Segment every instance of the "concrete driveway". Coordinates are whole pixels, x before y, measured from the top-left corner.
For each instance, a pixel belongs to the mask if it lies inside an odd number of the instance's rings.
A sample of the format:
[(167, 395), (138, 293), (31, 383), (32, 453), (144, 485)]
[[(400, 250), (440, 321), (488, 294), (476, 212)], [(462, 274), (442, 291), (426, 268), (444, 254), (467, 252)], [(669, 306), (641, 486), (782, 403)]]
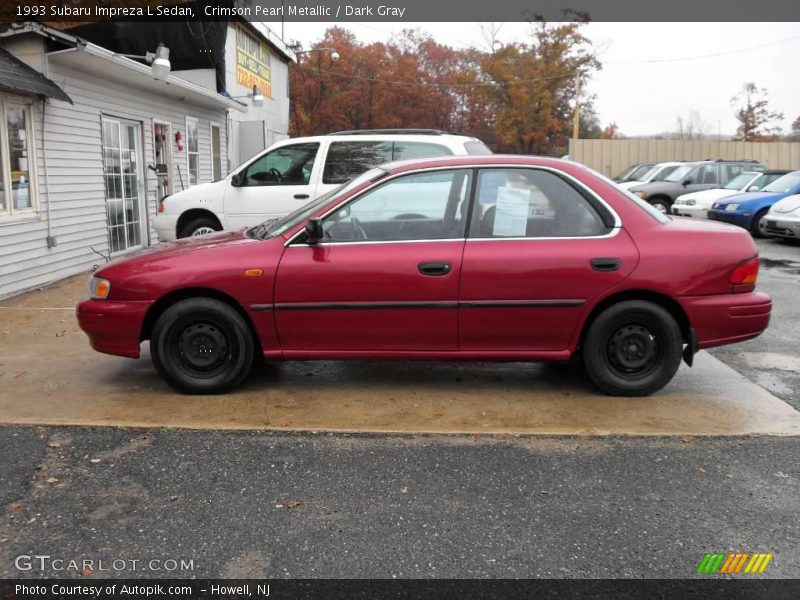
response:
[(140, 361), (99, 354), (91, 349), (74, 316), (74, 303), (85, 295), (86, 275), (0, 303), (0, 422), (6, 424), (146, 426), (209, 429), (253, 429), (393, 432), (683, 435), (800, 434), (800, 413), (707, 353), (700, 353), (692, 370), (683, 366), (674, 380), (664, 391), (647, 398), (611, 398), (597, 392), (579, 368), (569, 365), (492, 363), (322, 362), (273, 364), (259, 368), (241, 389), (224, 396), (184, 396), (173, 392), (156, 374), (146, 349)]

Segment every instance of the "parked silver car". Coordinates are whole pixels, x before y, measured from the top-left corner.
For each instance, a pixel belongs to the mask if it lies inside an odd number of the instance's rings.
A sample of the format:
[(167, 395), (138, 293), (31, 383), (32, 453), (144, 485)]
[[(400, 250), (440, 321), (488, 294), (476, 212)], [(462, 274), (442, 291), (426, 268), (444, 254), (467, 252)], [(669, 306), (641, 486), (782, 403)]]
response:
[(771, 237), (776, 237), (788, 239), (800, 240), (800, 194), (789, 196), (775, 203), (765, 217), (766, 225), (766, 234)]

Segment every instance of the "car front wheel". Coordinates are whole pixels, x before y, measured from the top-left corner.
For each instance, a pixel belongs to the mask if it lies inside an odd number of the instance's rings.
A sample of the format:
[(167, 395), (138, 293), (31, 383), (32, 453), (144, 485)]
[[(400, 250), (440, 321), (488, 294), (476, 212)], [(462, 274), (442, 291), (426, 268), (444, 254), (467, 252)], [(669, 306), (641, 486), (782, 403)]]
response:
[(219, 224), (210, 218), (202, 217), (193, 220), (182, 227), (179, 234), (179, 238), (193, 237), (211, 234), (220, 231)]
[(243, 317), (228, 304), (212, 298), (192, 298), (178, 302), (167, 309), (158, 319), (153, 329), (150, 343), (152, 359), (158, 373), (169, 385), (180, 392), (192, 394), (209, 394), (224, 393), (241, 383), (248, 374), (254, 361), (255, 346), (252, 334)]
[(669, 383), (680, 365), (683, 343), (680, 328), (670, 313), (662, 307), (650, 302), (637, 300), (620, 302), (603, 311), (591, 324), (584, 339), (583, 358), (588, 375), (599, 388), (608, 394), (616, 396), (646, 396), (659, 390)]
[(766, 217), (768, 210), (763, 208), (761, 211), (757, 213), (753, 219), (751, 230), (753, 236), (758, 238), (762, 238), (769, 237), (766, 230), (767, 224)]
[(649, 201), (657, 210), (663, 214), (668, 215), (671, 213), (671, 207), (669, 203), (665, 200), (660, 198), (650, 199)]

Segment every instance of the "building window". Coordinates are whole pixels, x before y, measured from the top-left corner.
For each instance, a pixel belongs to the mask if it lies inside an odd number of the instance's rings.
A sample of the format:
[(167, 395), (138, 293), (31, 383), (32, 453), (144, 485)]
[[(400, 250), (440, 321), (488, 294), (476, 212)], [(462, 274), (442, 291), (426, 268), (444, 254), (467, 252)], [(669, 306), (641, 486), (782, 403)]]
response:
[(211, 123), (211, 152), (212, 174), (212, 181), (219, 181), (222, 177), (221, 143), (221, 130), (219, 125)]
[(0, 216), (6, 216), (33, 214), (37, 208), (33, 167), (32, 124), (30, 106), (10, 101), (0, 101), (0, 112), (2, 112), (2, 121), (0, 125)]
[(198, 120), (187, 116), (186, 120), (187, 142), (187, 156), (189, 180), (189, 186), (199, 184), (199, 150), (198, 127)]

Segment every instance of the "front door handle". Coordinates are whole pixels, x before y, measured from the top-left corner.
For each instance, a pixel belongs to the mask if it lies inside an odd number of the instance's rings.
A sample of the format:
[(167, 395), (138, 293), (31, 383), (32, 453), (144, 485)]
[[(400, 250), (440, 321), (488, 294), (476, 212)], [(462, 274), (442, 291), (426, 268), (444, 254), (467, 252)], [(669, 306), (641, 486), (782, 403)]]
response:
[(295, 194), (294, 197), (296, 199), (307, 199), (310, 197), (309, 194)]
[(438, 261), (434, 261), (430, 262), (422, 262), (418, 264), (418, 269), (421, 274), (428, 276), (440, 276), (448, 274), (451, 270), (452, 266), (450, 262)]
[(619, 270), (621, 262), (619, 258), (595, 258), (591, 260), (591, 268), (596, 271), (607, 272), (615, 271)]

